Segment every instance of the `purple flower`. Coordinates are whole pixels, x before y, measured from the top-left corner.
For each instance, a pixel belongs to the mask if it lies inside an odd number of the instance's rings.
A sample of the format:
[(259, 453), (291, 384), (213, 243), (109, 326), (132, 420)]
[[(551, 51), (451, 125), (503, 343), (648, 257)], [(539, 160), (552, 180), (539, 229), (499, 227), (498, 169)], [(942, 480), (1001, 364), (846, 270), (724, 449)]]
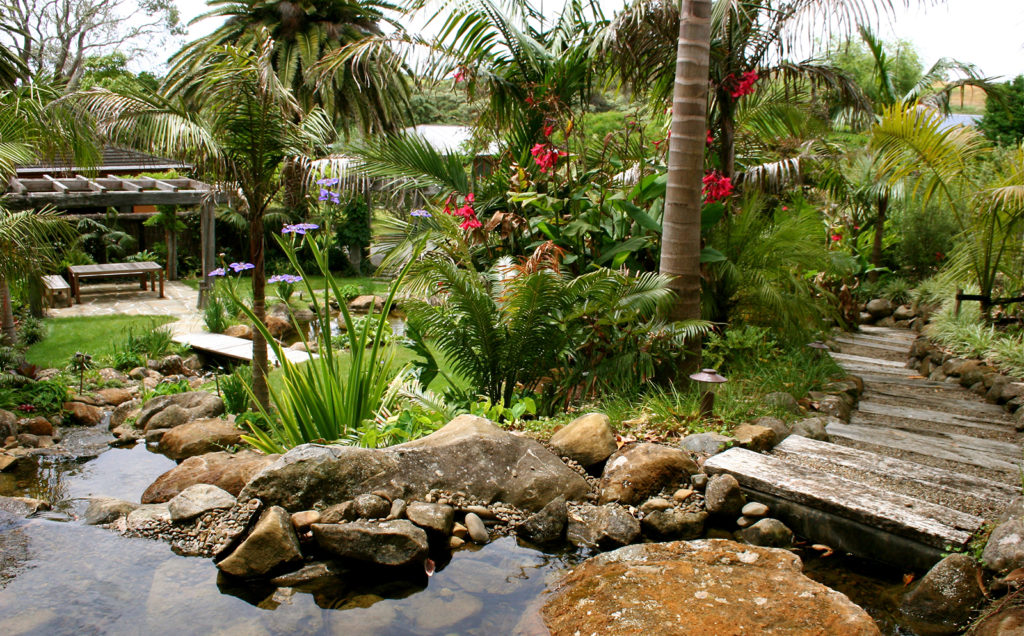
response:
[(281, 233), (286, 234), (294, 233), (297, 234), (304, 235), (309, 231), (319, 229), (319, 225), (311, 223), (301, 223), (297, 224), (287, 225), (282, 228)]
[(410, 214), (414, 217), (431, 218), (432, 216), (427, 210), (423, 209), (415, 209)]
[(209, 272), (207, 276), (214, 277), (221, 276), (225, 276), (226, 272), (223, 267), (219, 267)]
[(317, 185), (322, 185), (331, 186), (336, 185), (340, 182), (338, 178), (324, 178), (317, 181)]
[(332, 192), (329, 193), (330, 197), (331, 203), (335, 204), (339, 204), (340, 202), (340, 193)]
[(280, 275), (275, 275), (269, 278), (267, 282), (272, 284), (275, 283), (284, 283), (293, 284), (303, 281), (302, 277), (298, 275), (284, 274), (278, 274)]
[(329, 190), (321, 188), (319, 194), (318, 201), (327, 201), (332, 194)]
[(251, 263), (241, 262), (230, 263), (229, 267), (235, 272), (238, 273), (245, 270), (254, 269), (255, 265)]

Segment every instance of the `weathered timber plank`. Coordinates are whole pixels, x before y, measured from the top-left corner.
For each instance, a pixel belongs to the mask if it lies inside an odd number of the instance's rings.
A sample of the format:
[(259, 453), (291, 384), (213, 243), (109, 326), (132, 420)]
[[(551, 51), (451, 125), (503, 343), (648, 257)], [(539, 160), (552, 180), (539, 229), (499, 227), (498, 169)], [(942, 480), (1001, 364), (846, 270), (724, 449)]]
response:
[(881, 490), (827, 473), (790, 464), (777, 458), (760, 454), (740, 448), (734, 448), (709, 458), (703, 467), (708, 474), (730, 473), (745, 488), (818, 509), (936, 547), (948, 545), (964, 545), (973, 533), (981, 527), (983, 519), (941, 506)]
[[(241, 360), (252, 361), (252, 344), (249, 340), (227, 336), (222, 334), (200, 333), (176, 335), (174, 341), (189, 346), (195, 349)], [(295, 363), (305, 362), (312, 357), (310, 353), (286, 349), (284, 353), (289, 361)], [(276, 365), (277, 360), (273, 350), (268, 347), (268, 359)]]
[(844, 446), (810, 439), (801, 436), (791, 435), (774, 448), (773, 453), (786, 458), (809, 458), (825, 463), (845, 467), (866, 473), (875, 474), (894, 479), (912, 482), (931, 488), (956, 494), (965, 493), (977, 498), (991, 502), (997, 506), (1005, 506), (1019, 491), (1018, 487), (977, 477)]
[(851, 338), (837, 337), (833, 339), (838, 343), (851, 345), (859, 347), (869, 348), (905, 355), (909, 352), (909, 348), (901, 344), (899, 345), (885, 344), (873, 341), (869, 341), (861, 338)]
[(908, 351), (916, 337), (912, 338), (903, 336), (885, 336), (854, 332), (840, 332), (840, 337), (844, 337), (851, 338), (859, 342), (863, 341), (867, 341), (896, 346), (901, 346), (904, 350)]
[[(902, 431), (925, 437), (929, 437), (940, 442), (953, 445), (958, 448), (967, 449), (983, 453), (990, 453), (994, 455), (1014, 462), (1021, 457), (1020, 447), (1013, 443), (989, 438), (963, 434), (956, 430), (941, 430), (924, 428), (912, 421), (880, 422), (875, 420), (873, 415), (854, 412), (851, 418), (851, 424), (862, 426), (871, 429)], [(936, 426), (957, 426), (940, 423)]]
[(950, 383), (940, 382), (928, 380), (915, 373), (914, 376), (904, 377), (899, 377), (866, 372), (858, 375), (867, 385), (878, 384), (919, 388), (936, 389), (946, 391), (952, 394), (962, 395), (958, 385)]
[(837, 360), (837, 364), (843, 369), (854, 374), (864, 374), (885, 375), (901, 377), (910, 377), (918, 375), (918, 372), (910, 369), (887, 366), (880, 366)]
[(998, 418), (1005, 418), (1006, 412), (1001, 406), (985, 402), (942, 397), (940, 392), (935, 390), (939, 387), (916, 386), (916, 390), (899, 390), (895, 387), (873, 386), (874, 381), (866, 385), (862, 399), (869, 400), (887, 399), (911, 401), (915, 404), (921, 404), (925, 402), (931, 407), (937, 407), (947, 410), (959, 410), (971, 412), (981, 416), (989, 415)]
[(912, 342), (918, 338), (919, 334), (908, 330), (874, 326), (872, 325), (859, 325), (859, 331), (865, 334), (877, 336), (896, 338), (902, 338)]
[(1007, 432), (1012, 430), (1012, 425), (1006, 421), (1005, 417), (989, 417), (985, 418), (962, 415), (953, 413), (933, 410), (891, 405), (862, 400), (858, 405), (858, 410), (862, 413), (934, 423), (939, 423), (998, 432)]
[(833, 423), (825, 426), (829, 435), (858, 442), (929, 456), (940, 459), (978, 466), (987, 469), (1014, 474), (1018, 473), (1018, 464), (1002, 453), (995, 454), (962, 444), (947, 434), (937, 435), (928, 435), (878, 426), (866, 426), (858, 424), (845, 424)]
[(897, 368), (906, 370), (906, 363), (901, 361), (897, 361), (840, 353), (829, 353), (836, 361), (853, 363), (870, 366), (878, 366), (890, 368)]

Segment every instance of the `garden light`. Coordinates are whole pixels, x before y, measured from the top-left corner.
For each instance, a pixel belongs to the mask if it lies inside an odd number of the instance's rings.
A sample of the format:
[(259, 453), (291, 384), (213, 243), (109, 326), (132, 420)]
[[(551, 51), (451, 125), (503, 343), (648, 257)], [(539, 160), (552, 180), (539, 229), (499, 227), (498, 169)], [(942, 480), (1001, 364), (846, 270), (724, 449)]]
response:
[(713, 415), (714, 401), (715, 394), (721, 384), (727, 382), (726, 378), (718, 374), (715, 369), (702, 369), (700, 372), (690, 375), (689, 378), (697, 382), (701, 390), (700, 411), (700, 415), (703, 420)]

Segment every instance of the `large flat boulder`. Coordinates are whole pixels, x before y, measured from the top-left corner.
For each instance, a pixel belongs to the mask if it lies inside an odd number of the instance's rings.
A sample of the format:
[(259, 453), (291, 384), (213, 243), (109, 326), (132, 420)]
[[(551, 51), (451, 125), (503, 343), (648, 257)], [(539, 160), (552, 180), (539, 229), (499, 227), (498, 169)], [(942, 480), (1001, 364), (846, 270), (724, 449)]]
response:
[(219, 418), (205, 418), (192, 421), (171, 429), (160, 438), (157, 450), (172, 459), (179, 460), (198, 455), (222, 450), (240, 443), (243, 432), (237, 428), (233, 421)]
[(432, 489), (462, 493), (488, 503), (501, 501), (529, 511), (537, 511), (560, 495), (571, 501), (582, 499), (590, 491), (586, 481), (535, 440), (503, 431), (484, 419), (464, 414), (427, 437), (384, 449), (374, 449), (306, 444), (290, 450), (252, 479), (239, 496), (243, 499), (257, 497), (269, 505), (279, 505), (292, 512), (334, 505), (368, 492), (386, 493), (391, 499), (422, 500)]
[(384, 522), (359, 521), (337, 524), (315, 524), (311, 526), (314, 538), (319, 546), (324, 550), (339, 557), (388, 566), (401, 566), (422, 562), (428, 556), (428, 541), (426, 531), (407, 520), (382, 521)]
[(136, 427), (145, 431), (179, 426), (195, 419), (216, 417), (224, 413), (224, 405), (222, 399), (206, 391), (194, 391), (184, 393), (155, 397), (145, 403), (141, 409), (136, 422)]
[(552, 635), (591, 634), (613, 635), (626, 634), (839, 634), (846, 636), (872, 636), (881, 634), (868, 614), (843, 595), (802, 575), (800, 558), (784, 550), (741, 545), (732, 541), (711, 539), (699, 541), (632, 545), (588, 559), (562, 580), (541, 611), (545, 622)]
[(629, 505), (638, 505), (667, 486), (689, 484), (691, 474), (699, 473), (699, 468), (686, 452), (680, 449), (652, 443), (641, 443), (622, 448), (608, 459), (601, 480), (600, 503), (616, 502)]
[(238, 453), (218, 452), (201, 455), (189, 458), (156, 479), (143, 493), (141, 502), (145, 504), (167, 502), (187, 488), (196, 484), (212, 484), (236, 496), (254, 475), (277, 459), (277, 455), (263, 455), (250, 451), (243, 451)]

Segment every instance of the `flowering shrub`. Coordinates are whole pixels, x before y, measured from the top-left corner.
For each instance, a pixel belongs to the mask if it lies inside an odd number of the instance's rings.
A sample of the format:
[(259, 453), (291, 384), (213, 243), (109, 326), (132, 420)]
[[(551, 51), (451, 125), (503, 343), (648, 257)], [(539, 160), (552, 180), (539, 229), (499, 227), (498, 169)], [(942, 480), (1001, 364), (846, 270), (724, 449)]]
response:
[[(446, 204), (444, 208), (444, 212), (452, 215), (462, 217), (463, 219), (459, 226), (462, 229), (467, 231), (482, 227), (482, 223), (477, 218), (473, 205), (475, 201), (474, 193), (470, 193), (465, 196), (463, 205), (453, 210), (452, 207), (453, 201), (451, 197), (446, 200)], [(414, 213), (413, 216), (431, 216), (425, 211), (418, 211), (416, 212), (424, 212), (424, 214), (418, 215)]]
[(723, 176), (717, 171), (712, 171), (703, 178), (702, 194), (706, 203), (712, 203), (728, 197), (733, 193), (734, 187), (730, 178)]
[(539, 166), (542, 173), (546, 173), (550, 170), (553, 170), (560, 157), (567, 156), (567, 152), (556, 149), (549, 143), (537, 143), (531, 150), (531, 154), (534, 158), (535, 163)]

